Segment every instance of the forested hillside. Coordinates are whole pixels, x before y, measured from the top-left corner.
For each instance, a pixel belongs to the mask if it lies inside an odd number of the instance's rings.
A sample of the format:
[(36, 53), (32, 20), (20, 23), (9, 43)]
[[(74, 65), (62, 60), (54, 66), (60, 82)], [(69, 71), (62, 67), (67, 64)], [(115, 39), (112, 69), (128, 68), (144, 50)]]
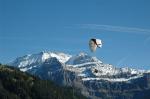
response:
[(72, 88), (62, 87), (59, 86), (50, 81), (44, 80), (40, 80), (39, 78), (32, 76), (29, 74), (19, 71), (19, 69), (15, 69), (15, 68), (4, 65), (0, 65), (0, 99), (86, 99), (74, 89), (74, 91)]

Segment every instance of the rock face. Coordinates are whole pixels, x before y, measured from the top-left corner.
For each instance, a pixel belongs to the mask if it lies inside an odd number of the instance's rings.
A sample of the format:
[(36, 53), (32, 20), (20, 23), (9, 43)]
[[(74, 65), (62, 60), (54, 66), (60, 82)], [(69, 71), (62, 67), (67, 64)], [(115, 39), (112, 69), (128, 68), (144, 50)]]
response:
[(146, 99), (150, 99), (150, 71), (132, 69), (130, 68), (117, 68), (109, 64), (105, 64), (95, 57), (92, 57), (86, 54), (82, 53), (78, 54), (80, 55), (73, 56), (66, 54), (62, 53), (46, 52), (41, 52), (37, 54), (28, 55), (21, 57), (18, 58), (9, 64), (13, 66), (18, 67), (20, 70), (25, 71), (34, 75), (36, 75), (43, 79), (48, 79), (53, 81), (57, 83), (58, 84), (66, 86), (72, 86), (76, 88), (80, 89), (81, 93), (89, 98), (94, 99)]

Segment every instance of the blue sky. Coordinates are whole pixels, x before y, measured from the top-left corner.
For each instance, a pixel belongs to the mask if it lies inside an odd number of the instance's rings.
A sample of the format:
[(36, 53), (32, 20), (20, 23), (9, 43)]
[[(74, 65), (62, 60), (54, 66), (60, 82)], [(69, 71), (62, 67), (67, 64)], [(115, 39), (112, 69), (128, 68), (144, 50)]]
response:
[[(85, 52), (102, 60), (103, 62), (112, 64), (117, 66), (122, 67), (126, 66), (134, 68), (150, 69), (150, 5), (150, 0), (0, 0), (0, 63), (6, 63), (10, 61), (19, 56), (32, 53), (36, 53), (44, 50), (55, 51), (63, 52), (71, 54), (77, 54), (80, 52)], [(103, 48), (99, 49), (94, 53), (89, 52), (88, 43), (89, 39), (94, 37), (102, 39), (103, 43)]]

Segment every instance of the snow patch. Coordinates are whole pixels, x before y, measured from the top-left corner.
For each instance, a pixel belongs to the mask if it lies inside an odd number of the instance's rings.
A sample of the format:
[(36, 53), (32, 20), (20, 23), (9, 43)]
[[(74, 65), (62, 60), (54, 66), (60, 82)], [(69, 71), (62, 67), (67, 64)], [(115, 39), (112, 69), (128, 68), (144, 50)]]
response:
[(103, 80), (113, 82), (124, 82), (131, 81), (129, 80), (140, 78), (144, 76), (142, 75), (138, 75), (140, 76), (136, 76), (128, 78), (85, 78), (81, 79), (84, 81), (88, 81), (91, 80), (89, 81), (94, 80)]

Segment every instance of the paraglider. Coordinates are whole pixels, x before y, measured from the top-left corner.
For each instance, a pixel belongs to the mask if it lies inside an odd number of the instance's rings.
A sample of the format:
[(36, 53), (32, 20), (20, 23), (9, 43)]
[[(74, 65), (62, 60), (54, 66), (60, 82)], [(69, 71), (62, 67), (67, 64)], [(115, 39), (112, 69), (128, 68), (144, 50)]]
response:
[(102, 41), (99, 39), (91, 38), (93, 39), (90, 39), (89, 43), (89, 47), (92, 52), (95, 52), (98, 46), (98, 48), (101, 48), (102, 46)]

